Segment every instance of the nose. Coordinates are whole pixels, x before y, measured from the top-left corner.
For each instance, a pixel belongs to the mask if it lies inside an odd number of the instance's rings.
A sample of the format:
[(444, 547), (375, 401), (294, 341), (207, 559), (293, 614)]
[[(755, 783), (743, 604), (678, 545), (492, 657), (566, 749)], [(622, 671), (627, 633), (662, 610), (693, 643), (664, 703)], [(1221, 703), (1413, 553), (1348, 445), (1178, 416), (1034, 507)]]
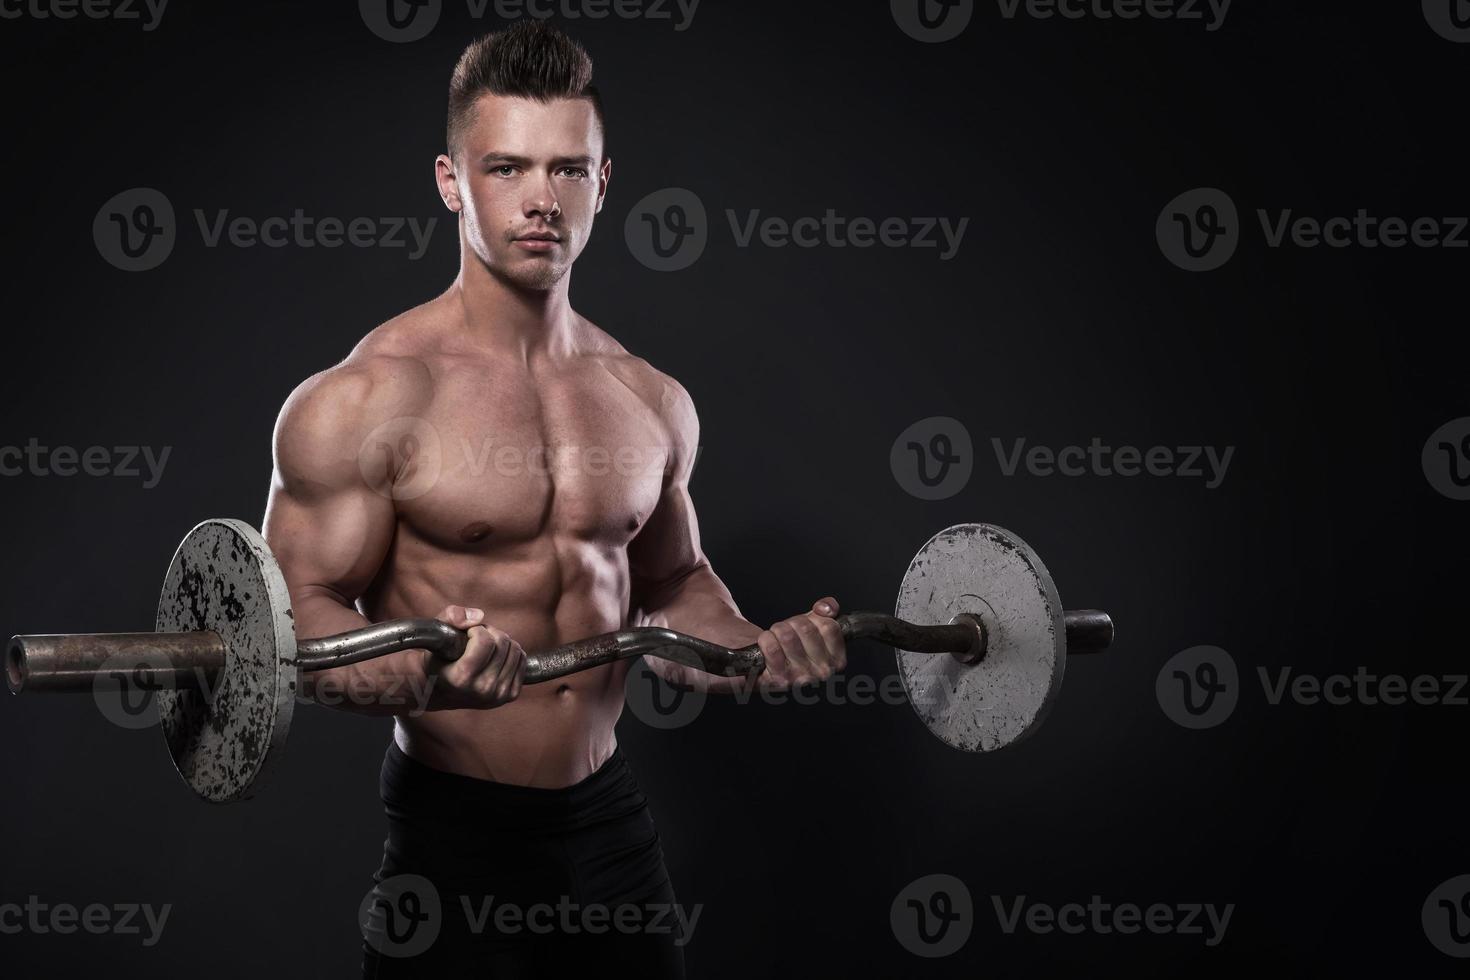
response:
[(549, 219), (558, 216), (561, 212), (560, 206), (552, 187), (550, 181), (543, 181), (537, 186), (528, 190), (528, 195), (524, 203), (524, 212), (527, 217), (541, 217)]

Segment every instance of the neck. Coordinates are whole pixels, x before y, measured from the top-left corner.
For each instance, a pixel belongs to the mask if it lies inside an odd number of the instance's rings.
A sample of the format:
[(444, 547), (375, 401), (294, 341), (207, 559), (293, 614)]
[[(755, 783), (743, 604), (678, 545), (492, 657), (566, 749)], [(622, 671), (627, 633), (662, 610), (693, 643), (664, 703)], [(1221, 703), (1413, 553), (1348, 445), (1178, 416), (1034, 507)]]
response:
[(528, 289), (509, 282), (491, 272), (479, 258), (467, 249), (462, 252), (460, 272), (450, 290), (462, 307), (466, 335), (477, 347), (514, 357), (525, 364), (534, 355), (564, 356), (571, 351), (575, 318), (569, 302), (569, 273), (546, 290)]

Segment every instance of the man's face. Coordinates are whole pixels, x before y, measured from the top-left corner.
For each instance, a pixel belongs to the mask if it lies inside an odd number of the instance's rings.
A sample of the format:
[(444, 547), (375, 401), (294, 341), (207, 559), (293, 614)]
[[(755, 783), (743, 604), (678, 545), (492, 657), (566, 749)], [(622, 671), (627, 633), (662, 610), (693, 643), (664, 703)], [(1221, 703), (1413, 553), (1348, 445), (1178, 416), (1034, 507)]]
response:
[(587, 242), (610, 177), (611, 162), (602, 160), (603, 140), (590, 99), (557, 99), (544, 103), (528, 98), (482, 94), (452, 158), (442, 155), (437, 162), (437, 180), (446, 206), (462, 214), (467, 245), (494, 275), (518, 287), (533, 290), (547, 290), (564, 277)]

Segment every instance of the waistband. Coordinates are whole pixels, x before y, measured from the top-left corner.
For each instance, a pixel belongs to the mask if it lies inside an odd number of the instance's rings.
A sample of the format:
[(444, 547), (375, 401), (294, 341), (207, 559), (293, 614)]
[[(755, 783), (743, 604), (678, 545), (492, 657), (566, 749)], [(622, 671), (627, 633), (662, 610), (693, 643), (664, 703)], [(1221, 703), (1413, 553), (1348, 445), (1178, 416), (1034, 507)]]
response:
[(571, 786), (556, 788), (531, 787), (498, 782), (437, 769), (408, 756), (391, 740), (381, 770), (380, 793), (390, 817), (433, 817), (471, 821), (483, 829), (560, 832), (626, 816), (646, 807), (646, 800), (619, 745), (597, 770)]

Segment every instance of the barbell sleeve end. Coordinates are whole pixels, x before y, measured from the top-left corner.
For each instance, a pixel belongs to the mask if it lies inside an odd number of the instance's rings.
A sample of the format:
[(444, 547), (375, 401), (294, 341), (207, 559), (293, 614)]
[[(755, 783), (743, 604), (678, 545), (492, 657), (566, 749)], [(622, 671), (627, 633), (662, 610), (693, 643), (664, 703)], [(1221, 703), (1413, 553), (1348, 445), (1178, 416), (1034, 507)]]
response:
[(7, 645), (5, 659), (7, 687), (12, 694), (19, 694), (24, 688), (28, 671), (25, 651), (24, 636), (16, 635), (11, 637)]
[(132, 688), (155, 690), (160, 688), (210, 690), (225, 668), (227, 654), (223, 638), (214, 631), (185, 632), (14, 635), (6, 646), (6, 683), (11, 692), (71, 693)]
[(1103, 652), (1111, 646), (1115, 637), (1114, 623), (1109, 614), (1100, 609), (1066, 610), (1064, 617), (1066, 640), (1066, 650), (1068, 654), (1090, 654)]

